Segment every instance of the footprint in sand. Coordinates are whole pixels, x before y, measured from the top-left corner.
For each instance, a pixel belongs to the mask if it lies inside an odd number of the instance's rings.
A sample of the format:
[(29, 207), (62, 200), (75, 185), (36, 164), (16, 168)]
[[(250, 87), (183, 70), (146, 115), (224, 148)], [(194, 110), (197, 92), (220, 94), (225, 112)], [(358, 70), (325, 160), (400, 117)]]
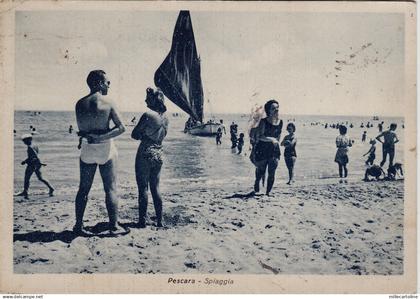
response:
[(39, 263), (48, 263), (49, 261), (49, 259), (39, 258), (37, 259), (30, 259), (30, 261), (32, 264)]
[(318, 249), (322, 246), (318, 243), (321, 241), (317, 240), (315, 240), (312, 242), (312, 246), (311, 247), (315, 249)]

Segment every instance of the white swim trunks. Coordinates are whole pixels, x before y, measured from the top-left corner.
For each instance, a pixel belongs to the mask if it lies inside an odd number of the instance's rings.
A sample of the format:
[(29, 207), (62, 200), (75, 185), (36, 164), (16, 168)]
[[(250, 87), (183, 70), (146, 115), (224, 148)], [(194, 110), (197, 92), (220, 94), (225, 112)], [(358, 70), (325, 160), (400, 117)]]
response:
[(117, 150), (114, 143), (112, 139), (104, 141), (105, 142), (94, 144), (89, 144), (86, 139), (82, 139), (80, 159), (87, 164), (97, 164), (102, 165), (106, 163), (111, 159), (118, 155)]

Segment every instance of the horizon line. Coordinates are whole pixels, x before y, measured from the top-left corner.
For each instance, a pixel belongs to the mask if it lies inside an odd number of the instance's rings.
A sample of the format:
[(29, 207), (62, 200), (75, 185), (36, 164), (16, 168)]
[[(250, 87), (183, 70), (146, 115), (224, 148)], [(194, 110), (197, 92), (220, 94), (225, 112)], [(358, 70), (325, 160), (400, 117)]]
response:
[[(279, 115), (298, 116), (336, 116), (349, 117), (353, 116), (362, 117), (375, 117), (373, 116), (382, 117), (399, 117), (404, 118), (404, 115), (378, 115), (380, 114), (375, 115), (369, 114), (370, 115), (364, 114), (353, 115), (347, 114), (317, 114), (295, 113), (297, 114), (291, 113), (285, 113)], [(44, 112), (74, 112), (74, 110), (57, 110), (35, 109), (16, 109), (15, 107), (14, 111), (20, 111), (33, 112), (37, 111)], [(250, 113), (240, 112), (217, 112), (213, 113), (204, 113), (208, 115), (223, 114), (221, 115), (235, 114), (244, 115), (242, 114), (250, 115)], [(127, 113), (139, 113), (144, 112), (147, 110), (141, 111), (132, 111), (120, 110), (120, 112)], [(171, 112), (167, 111), (167, 113), (171, 113), (169, 114), (175, 113), (188, 114), (184, 111), (180, 112)]]

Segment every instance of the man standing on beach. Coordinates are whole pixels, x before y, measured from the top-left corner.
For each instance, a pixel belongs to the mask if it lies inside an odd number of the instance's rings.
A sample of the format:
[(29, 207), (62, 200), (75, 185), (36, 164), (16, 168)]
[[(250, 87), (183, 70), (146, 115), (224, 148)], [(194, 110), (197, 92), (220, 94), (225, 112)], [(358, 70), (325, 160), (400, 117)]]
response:
[[(78, 101), (75, 108), (77, 123), (79, 130), (79, 135), (83, 139), (81, 143), (80, 168), (80, 183), (75, 202), (76, 223), (73, 229), (74, 232), (81, 235), (90, 235), (83, 227), (83, 217), (87, 202), (87, 197), (92, 185), (98, 164), (102, 179), (105, 193), (106, 206), (109, 218), (109, 230), (111, 234), (122, 234), (127, 232), (117, 224), (118, 216), (118, 206), (116, 182), (117, 151), (112, 139), (122, 134), (125, 129), (118, 112), (113, 102), (104, 96), (107, 95), (110, 83), (105, 72), (101, 70), (95, 70), (90, 72), (87, 78), (87, 83), (90, 89), (90, 93), (86, 96)], [(110, 119), (114, 123), (114, 127), (110, 130)]]
[[(375, 139), (382, 143), (383, 149), (383, 158), (380, 164), (381, 167), (385, 164), (387, 155), (389, 155), (389, 167), (393, 166), (393, 162), (395, 154), (395, 144), (400, 141), (399, 140), (395, 132), (396, 128), (397, 128), (397, 124), (393, 123), (390, 125), (390, 129), (378, 135)], [(379, 138), (383, 137), (383, 141)]]

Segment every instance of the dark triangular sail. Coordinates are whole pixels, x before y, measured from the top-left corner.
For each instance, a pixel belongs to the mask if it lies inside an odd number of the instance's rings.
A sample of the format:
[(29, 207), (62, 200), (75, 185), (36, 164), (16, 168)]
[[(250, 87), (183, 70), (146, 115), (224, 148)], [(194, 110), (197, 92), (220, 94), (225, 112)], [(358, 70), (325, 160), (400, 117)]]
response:
[(157, 87), (161, 89), (167, 98), (173, 102), (197, 121), (203, 122), (203, 90), (200, 72), (200, 61), (197, 52), (191, 20), (189, 11), (180, 11), (175, 27), (173, 37), (171, 49), (168, 55), (155, 73), (154, 80)]

